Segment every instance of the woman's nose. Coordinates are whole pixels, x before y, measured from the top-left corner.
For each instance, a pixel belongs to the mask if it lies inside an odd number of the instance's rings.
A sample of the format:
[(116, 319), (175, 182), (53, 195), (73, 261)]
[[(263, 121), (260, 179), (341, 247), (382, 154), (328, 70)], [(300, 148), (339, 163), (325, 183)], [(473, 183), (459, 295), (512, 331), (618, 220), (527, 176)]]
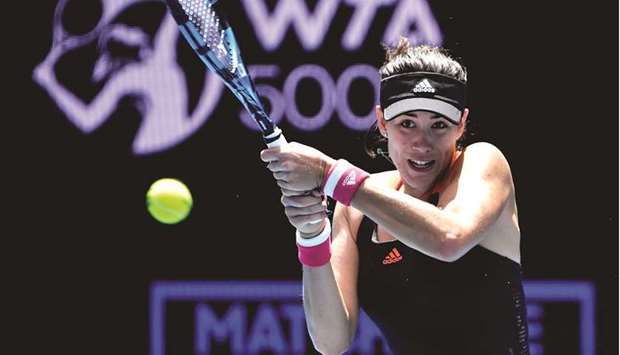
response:
[(415, 152), (421, 153), (425, 154), (431, 152), (432, 148), (432, 146), (428, 138), (425, 134), (419, 134), (414, 137), (414, 138), (412, 142), (412, 147)]

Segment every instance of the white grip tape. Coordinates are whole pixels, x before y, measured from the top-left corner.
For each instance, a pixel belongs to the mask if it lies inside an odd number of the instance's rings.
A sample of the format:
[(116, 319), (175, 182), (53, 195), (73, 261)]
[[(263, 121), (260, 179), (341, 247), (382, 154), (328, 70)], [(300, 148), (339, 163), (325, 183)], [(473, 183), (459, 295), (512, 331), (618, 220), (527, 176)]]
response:
[(266, 145), (270, 148), (280, 147), (286, 145), (287, 143), (286, 139), (285, 139), (284, 135), (280, 135), (280, 137), (276, 140)]
[(278, 139), (274, 141), (267, 144), (268, 148), (272, 148), (279, 147), (283, 146), (287, 144), (287, 142), (281, 130), (277, 127), (275, 127), (274, 131), (270, 135), (265, 137), (267, 139), (271, 138), (275, 136), (279, 135)]

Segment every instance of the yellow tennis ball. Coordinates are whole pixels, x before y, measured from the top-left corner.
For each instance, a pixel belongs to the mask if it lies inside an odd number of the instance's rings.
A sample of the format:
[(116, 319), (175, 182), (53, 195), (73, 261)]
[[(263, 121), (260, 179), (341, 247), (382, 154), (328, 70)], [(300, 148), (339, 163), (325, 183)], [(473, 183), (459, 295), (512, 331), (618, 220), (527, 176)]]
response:
[(147, 192), (146, 199), (147, 208), (150, 214), (157, 220), (162, 223), (169, 224), (175, 224), (180, 222), (186, 218), (190, 212), (193, 204), (192, 196), (187, 186), (178, 180), (170, 178), (164, 178), (156, 181), (152, 184)]

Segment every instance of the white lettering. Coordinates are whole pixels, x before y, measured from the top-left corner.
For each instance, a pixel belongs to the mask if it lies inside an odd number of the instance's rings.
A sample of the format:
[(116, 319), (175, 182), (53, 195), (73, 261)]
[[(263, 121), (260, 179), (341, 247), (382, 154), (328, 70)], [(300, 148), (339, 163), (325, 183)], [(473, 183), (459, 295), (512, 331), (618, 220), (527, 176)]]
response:
[(329, 28), (338, 7), (340, 0), (320, 0), (312, 13), (303, 0), (291, 0), (278, 2), (273, 13), (269, 13), (264, 0), (242, 0), (247, 15), (254, 27), (255, 32), (259, 40), (267, 51), (275, 51), (281, 44), (288, 28), (291, 24), (295, 30), (303, 47), (308, 51), (316, 50), (322, 43)]
[[(438, 25), (432, 13), (426, 0), (401, 0), (396, 8), (384, 34), (383, 39), (384, 43), (392, 44), (396, 43), (401, 35), (408, 37), (412, 44), (425, 44), (440, 45), (442, 42), (442, 36)], [(413, 24), (416, 30), (411, 30)]]
[[(289, 27), (293, 27), (303, 48), (308, 51), (317, 50), (324, 41), (333, 21), (341, 0), (319, 0), (313, 11), (309, 10), (304, 0), (281, 0), (276, 3), (274, 10), (270, 12), (264, 0), (243, 0), (242, 2), (259, 41), (265, 50), (274, 51), (280, 47)], [(354, 7), (353, 15), (342, 37), (341, 41), (343, 48), (350, 51), (357, 50), (363, 43), (380, 7), (394, 6), (395, 8), (382, 38), (385, 43), (395, 43), (401, 35), (408, 37), (414, 45), (423, 43), (438, 45), (442, 44), (442, 35), (438, 25), (426, 0), (344, 0), (346, 5)]]
[(355, 50), (361, 46), (376, 15), (377, 9), (382, 6), (393, 4), (396, 0), (345, 0), (348, 5), (355, 7), (354, 13), (348, 26), (342, 38), (342, 47), (348, 50)]

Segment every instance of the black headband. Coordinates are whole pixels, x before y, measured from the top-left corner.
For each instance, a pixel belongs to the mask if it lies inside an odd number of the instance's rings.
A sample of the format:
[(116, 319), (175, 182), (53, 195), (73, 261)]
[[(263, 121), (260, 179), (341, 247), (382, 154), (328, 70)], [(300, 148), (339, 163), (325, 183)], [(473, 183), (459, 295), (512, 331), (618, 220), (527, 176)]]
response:
[(419, 110), (436, 112), (455, 124), (459, 124), (465, 104), (466, 83), (441, 74), (428, 72), (413, 72), (411, 73), (399, 74), (387, 77), (381, 80), (380, 102), (385, 120), (390, 120), (397, 116), (410, 111)]

